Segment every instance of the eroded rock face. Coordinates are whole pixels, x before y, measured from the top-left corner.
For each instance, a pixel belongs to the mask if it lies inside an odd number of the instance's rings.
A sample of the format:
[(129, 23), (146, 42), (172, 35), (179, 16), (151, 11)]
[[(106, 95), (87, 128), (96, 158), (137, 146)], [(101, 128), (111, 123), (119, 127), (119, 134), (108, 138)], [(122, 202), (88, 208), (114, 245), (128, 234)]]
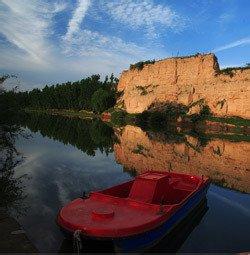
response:
[(151, 104), (159, 102), (176, 102), (180, 104), (188, 105), (203, 99), (215, 115), (222, 116), (239, 116), (245, 118), (250, 118), (250, 106), (249, 102), (250, 92), (250, 69), (240, 70), (233, 71), (232, 75), (225, 74), (221, 74), (219, 68), (217, 60), (214, 54), (207, 54), (184, 58), (171, 58), (155, 62), (154, 64), (145, 65), (141, 71), (136, 69), (123, 71), (118, 84), (118, 90), (124, 92), (122, 97), (119, 101), (125, 108), (128, 113), (140, 113), (149, 108)]
[[(128, 124), (118, 136), (120, 143), (114, 145), (115, 157), (118, 162), (128, 169), (135, 170), (140, 173), (148, 170), (165, 171), (172, 171), (197, 175), (202, 175), (210, 177), (213, 182), (217, 182), (221, 185), (244, 192), (250, 192), (250, 160), (249, 156), (250, 150), (250, 143), (244, 142), (232, 142), (218, 139), (210, 141), (205, 147), (198, 147), (198, 139), (187, 135), (182, 142), (173, 142), (169, 143), (161, 141), (161, 139), (151, 139), (146, 132), (142, 131), (139, 127), (129, 126)], [(199, 148), (197, 151), (195, 148)]]

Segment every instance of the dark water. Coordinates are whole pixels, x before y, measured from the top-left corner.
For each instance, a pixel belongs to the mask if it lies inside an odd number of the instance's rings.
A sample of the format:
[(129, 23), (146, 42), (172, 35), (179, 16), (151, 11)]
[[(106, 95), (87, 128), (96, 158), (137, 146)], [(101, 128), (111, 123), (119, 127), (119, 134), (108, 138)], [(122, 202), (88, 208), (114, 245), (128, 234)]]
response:
[[(99, 122), (88, 122), (76, 119), (70, 120), (60, 117), (39, 116), (19, 120), (18, 125), (22, 126), (24, 132), (16, 137), (13, 145), (20, 154), (13, 153), (12, 157), (23, 158), (13, 168), (13, 174), (8, 178), (19, 182), (12, 184), (22, 192), (15, 206), (6, 199), (6, 207), (26, 231), (28, 237), (38, 250), (42, 252), (67, 252), (71, 245), (66, 243), (56, 224), (55, 220), (59, 209), (68, 202), (86, 192), (101, 189), (129, 180), (136, 174), (153, 165), (158, 170), (165, 165), (168, 171), (187, 172), (201, 174), (209, 176), (212, 180), (207, 196), (207, 209), (199, 216), (189, 219), (185, 231), (174, 232), (174, 239), (178, 239), (182, 232), (182, 237), (175, 248), (179, 252), (250, 252), (250, 238), (249, 231), (250, 227), (249, 162), (249, 143), (245, 139), (234, 141), (210, 137), (199, 139), (199, 135), (192, 136), (180, 133), (161, 134), (143, 131), (139, 128), (129, 126), (124, 129), (113, 129)], [(157, 249), (162, 252), (169, 251), (168, 244), (163, 240)]]

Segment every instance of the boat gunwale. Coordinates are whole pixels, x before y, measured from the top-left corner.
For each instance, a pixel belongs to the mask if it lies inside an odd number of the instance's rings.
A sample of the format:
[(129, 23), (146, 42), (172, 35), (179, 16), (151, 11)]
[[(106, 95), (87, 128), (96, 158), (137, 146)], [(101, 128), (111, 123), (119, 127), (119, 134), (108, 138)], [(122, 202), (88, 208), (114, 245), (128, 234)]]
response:
[[(130, 182), (134, 182), (135, 178), (134, 180), (127, 181), (111, 187), (103, 190), (91, 192), (89, 197), (89, 199), (91, 195), (117, 199), (117, 200), (121, 201), (123, 200), (128, 201), (132, 201), (137, 203), (140, 204), (148, 206), (157, 206), (157, 208), (162, 207), (162, 206), (167, 208), (168, 207), (175, 207), (180, 205), (185, 202), (185, 200), (189, 199), (194, 193), (198, 191), (201, 186), (207, 184), (205, 183), (209, 182), (209, 178), (206, 178), (202, 179), (202, 178), (198, 176), (192, 175), (191, 177), (198, 179), (199, 181), (196, 186), (195, 189), (191, 190), (191, 191), (187, 189), (178, 189), (184, 191), (189, 191), (190, 193), (186, 196), (178, 203), (173, 204), (169, 205), (167, 204), (163, 204), (149, 203), (127, 197), (118, 197), (116, 196), (103, 193), (104, 192), (108, 190), (110, 190), (119, 186)], [(177, 175), (184, 176), (190, 177), (191, 176), (187, 174), (171, 173), (167, 173), (165, 174), (164, 172), (161, 174), (169, 175), (167, 174), (174, 175), (179, 176)], [(143, 175), (149, 173), (160, 173), (157, 171), (148, 171), (144, 173), (143, 174)], [(140, 175), (139, 178), (142, 178)]]
[[(130, 235), (126, 235), (114, 237), (110, 236), (99, 236), (86, 234), (83, 230), (80, 235), (84, 238), (88, 239), (101, 240), (99, 241), (111, 240), (115, 241), (114, 240), (130, 238), (134, 238), (134, 237), (142, 235), (144, 233), (146, 233), (157, 229), (158, 228), (159, 228), (168, 220), (186, 204), (190, 201), (191, 198), (190, 198), (180, 207), (178, 207), (176, 211), (172, 212), (172, 214), (167, 216), (169, 216), (169, 218), (168, 219), (166, 218), (153, 226), (153, 227)], [(207, 181), (205, 181), (204, 186), (193, 195), (197, 195), (199, 193), (201, 193), (208, 189), (210, 182), (207, 178)], [(65, 227), (62, 227), (57, 220), (57, 224), (62, 230), (67, 232), (67, 233), (72, 235), (74, 231), (71, 230)], [(171, 229), (175, 227), (174, 225), (168, 232), (172, 230)], [(196, 208), (189, 210), (191, 211), (195, 209)], [(57, 219), (59, 217), (59, 213), (58, 212), (58, 216)], [(200, 200), (204, 200), (204, 198)], [(200, 203), (199, 201), (198, 205)], [(176, 225), (178, 224), (177, 222)]]
[[(157, 218), (142, 225), (140, 229), (131, 234), (116, 234), (116, 236), (110, 235), (111, 236), (99, 235), (95, 235), (87, 234), (82, 230), (83, 235), (91, 238), (106, 239), (111, 239), (124, 238), (142, 234), (142, 233), (150, 231), (160, 226), (178, 211), (182, 207), (194, 196), (209, 185), (210, 182), (208, 178), (200, 178), (202, 177), (192, 175), (192, 176), (186, 174), (172, 173), (176, 176), (181, 176), (194, 177), (199, 181), (195, 189), (191, 191), (186, 189), (180, 189), (191, 192), (186, 196), (178, 203), (169, 205), (165, 205), (148, 203), (129, 198), (130, 197), (116, 197), (112, 195), (103, 193), (102, 192), (106, 191), (129, 182), (133, 182), (134, 180), (125, 182), (109, 188), (108, 189), (92, 192), (91, 192), (89, 197), (85, 199), (90, 199), (91, 196), (98, 197), (104, 197), (121, 202), (131, 203), (135, 203), (147, 208), (147, 209), (151, 208), (154, 211), (158, 210), (159, 213)], [(65, 229), (72, 233), (74, 228), (69, 228), (62, 224)], [(60, 214), (62, 210), (60, 211), (57, 218), (63, 223), (63, 218)], [(83, 197), (79, 199), (85, 200)], [(61, 226), (60, 224), (57, 225)], [(152, 173), (152, 171), (149, 172)], [(75, 200), (71, 201), (72, 202)]]

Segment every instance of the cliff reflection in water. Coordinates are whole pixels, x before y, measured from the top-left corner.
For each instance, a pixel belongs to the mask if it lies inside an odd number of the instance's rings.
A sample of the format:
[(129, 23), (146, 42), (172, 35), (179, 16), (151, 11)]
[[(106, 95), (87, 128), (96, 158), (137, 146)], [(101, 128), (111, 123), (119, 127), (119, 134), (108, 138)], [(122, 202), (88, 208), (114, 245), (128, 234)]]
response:
[(249, 156), (250, 150), (250, 143), (245, 141), (237, 142), (215, 138), (204, 142), (204, 136), (202, 140), (189, 135), (178, 135), (174, 136), (169, 134), (165, 135), (158, 133), (151, 133), (143, 131), (141, 128), (128, 125), (118, 132), (116, 132), (120, 142), (114, 145), (114, 149), (116, 161), (121, 164), (127, 169), (131, 169), (131, 171), (142, 172), (147, 170), (172, 171), (197, 175), (204, 175), (210, 177), (212, 182), (220, 185), (226, 187), (240, 191), (250, 193), (250, 160)]
[(148, 170), (173, 171), (198, 175), (204, 175), (210, 177), (213, 183), (232, 189), (243, 192), (250, 193), (250, 144), (246, 138), (238, 136), (238, 137), (222, 134), (209, 135), (193, 133), (191, 135), (186, 132), (178, 132), (175, 130), (170, 130), (163, 132), (143, 131), (140, 127), (128, 125), (122, 128), (112, 128), (99, 120), (86, 121), (81, 119), (47, 115), (37, 115), (33, 114), (22, 117), (21, 124), (28, 127), (31, 131), (35, 132), (39, 131), (43, 135), (76, 147), (88, 155), (94, 156), (97, 149), (106, 154), (114, 152), (116, 161), (124, 166), (124, 170), (128, 171), (132, 175)]

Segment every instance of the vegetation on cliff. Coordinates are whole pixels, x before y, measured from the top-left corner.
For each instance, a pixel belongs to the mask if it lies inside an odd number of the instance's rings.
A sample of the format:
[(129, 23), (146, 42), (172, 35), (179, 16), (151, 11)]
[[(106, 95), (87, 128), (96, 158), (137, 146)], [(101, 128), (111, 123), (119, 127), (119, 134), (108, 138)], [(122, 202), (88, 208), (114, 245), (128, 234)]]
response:
[(133, 69), (142, 70), (145, 65), (154, 64), (155, 62), (154, 58), (153, 60), (141, 61), (134, 64), (131, 64), (130, 66), (130, 70), (135, 70)]
[(234, 76), (236, 71), (239, 70), (243, 70), (250, 69), (250, 63), (246, 63), (246, 65), (242, 67), (228, 67), (220, 70), (221, 75), (222, 74), (229, 75), (231, 77), (233, 77)]

